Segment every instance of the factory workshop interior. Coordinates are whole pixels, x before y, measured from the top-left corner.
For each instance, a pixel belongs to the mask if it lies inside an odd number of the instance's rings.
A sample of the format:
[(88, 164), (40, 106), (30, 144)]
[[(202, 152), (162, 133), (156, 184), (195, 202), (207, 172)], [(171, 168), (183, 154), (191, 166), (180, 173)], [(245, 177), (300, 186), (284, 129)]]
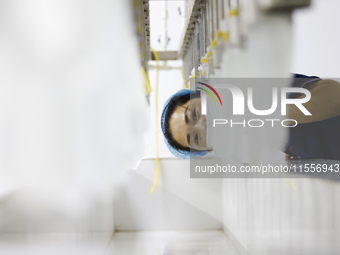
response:
[[(0, 88), (0, 255), (71, 255), (75, 254), (156, 255), (340, 255), (340, 187), (339, 158), (305, 158), (287, 154), (281, 149), (290, 127), (282, 115), (274, 116), (281, 127), (273, 128), (259, 116), (247, 122), (248, 128), (227, 126), (232, 119), (213, 119), (215, 130), (224, 130), (223, 136), (211, 135), (214, 147), (201, 154), (191, 146), (192, 138), (188, 136), (189, 151), (173, 149), (176, 138), (170, 143), (164, 135), (173, 118), (166, 123), (167, 99), (179, 91), (190, 94), (190, 103), (183, 113), (187, 122), (187, 110), (193, 108), (194, 96), (199, 90), (203, 117), (205, 108), (215, 113), (224, 105), (233, 102), (227, 90), (218, 87), (220, 82), (230, 79), (241, 80), (254, 89), (254, 113), (257, 102), (268, 108), (265, 97), (276, 83), (266, 86), (256, 83), (260, 80), (280, 79), (279, 91), (289, 89), (293, 74), (301, 74), (312, 82), (332, 81), (337, 84), (340, 78), (340, 0), (47, 0), (5, 0), (0, 3), (0, 61), (1, 65)], [(261, 165), (262, 174), (216, 174), (221, 169), (216, 162), (231, 169), (249, 169)], [(264, 164), (270, 169), (279, 166), (290, 171), (270, 175), (263, 171)], [(299, 90), (307, 95), (296, 100), (304, 100), (318, 88), (304, 85)], [(213, 166), (207, 173), (196, 164)], [(331, 140), (340, 147), (340, 133)], [(329, 109), (339, 107), (330, 100)], [(282, 96), (279, 102), (293, 103)], [(302, 112), (303, 104), (295, 103)], [(256, 98), (256, 91), (263, 95)]]

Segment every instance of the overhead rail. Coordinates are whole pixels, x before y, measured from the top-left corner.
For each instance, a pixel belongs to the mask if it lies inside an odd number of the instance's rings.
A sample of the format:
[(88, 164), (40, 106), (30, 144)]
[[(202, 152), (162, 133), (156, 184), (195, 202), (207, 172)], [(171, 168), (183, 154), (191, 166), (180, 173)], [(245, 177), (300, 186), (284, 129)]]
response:
[(149, 96), (151, 92), (151, 88), (148, 76), (148, 62), (150, 59), (151, 54), (150, 45), (150, 29), (149, 6), (149, 0), (133, 0), (134, 14), (136, 25), (136, 30), (139, 42), (140, 58), (141, 67), (145, 94), (147, 100), (149, 104)]
[(150, 58), (150, 28), (149, 7), (149, 1), (147, 0), (133, 0), (133, 2), (137, 32), (139, 40), (140, 51), (141, 55), (141, 62), (143, 67), (147, 70), (147, 65), (148, 61)]
[(214, 73), (214, 68), (218, 68), (220, 64), (220, 57), (222, 52), (227, 50), (231, 47), (237, 47), (241, 49), (244, 47), (247, 37), (247, 32), (250, 28), (250, 24), (254, 23), (259, 14), (264, 13), (271, 15), (278, 13), (292, 11), (294, 8), (303, 7), (310, 5), (310, 0), (296, 0), (292, 1), (282, 0), (188, 0), (186, 3), (186, 17), (183, 34), (182, 34), (178, 53), (178, 57), (183, 59), (183, 65), (185, 82), (190, 84), (190, 79), (198, 75), (206, 77), (210, 73)]

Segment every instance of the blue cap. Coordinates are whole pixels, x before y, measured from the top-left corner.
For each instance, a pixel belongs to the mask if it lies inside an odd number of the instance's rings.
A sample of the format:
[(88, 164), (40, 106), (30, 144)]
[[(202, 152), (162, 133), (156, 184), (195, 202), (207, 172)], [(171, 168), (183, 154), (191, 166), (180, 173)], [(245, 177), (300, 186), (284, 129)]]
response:
[[(173, 155), (179, 158), (188, 159), (191, 157), (202, 156), (206, 155), (209, 151), (201, 151), (193, 152), (181, 150), (175, 148), (171, 146), (166, 138), (164, 137), (165, 142), (168, 148)], [(165, 102), (163, 110), (161, 117), (161, 128), (164, 135), (165, 133), (165, 117), (171, 100), (180, 98), (180, 97), (193, 93), (195, 93), (195, 91), (191, 91), (190, 89), (182, 89), (173, 95)]]

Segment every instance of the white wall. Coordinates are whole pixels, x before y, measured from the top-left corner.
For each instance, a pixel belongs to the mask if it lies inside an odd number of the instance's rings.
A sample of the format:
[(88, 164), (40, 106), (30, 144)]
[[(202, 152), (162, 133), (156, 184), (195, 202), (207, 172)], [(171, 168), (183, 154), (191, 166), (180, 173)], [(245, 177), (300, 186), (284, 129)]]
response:
[(150, 194), (150, 190), (152, 186), (155, 168), (155, 160), (143, 160), (139, 167), (134, 171), (128, 171), (121, 175), (119, 180), (120, 186), (115, 195), (115, 220), (116, 230), (214, 230), (222, 228), (222, 199), (221, 195), (222, 183), (221, 179), (190, 179), (190, 163), (188, 160), (174, 159), (162, 159), (160, 162), (160, 173), (158, 183), (154, 193)]
[(340, 1), (336, 0), (314, 0), (311, 7), (295, 11), (293, 18), (293, 38), (294, 52), (293, 50), (292, 72), (300, 73), (308, 75), (313, 75), (330, 78), (338, 78), (340, 75), (340, 49), (339, 51), (340, 39), (339, 29), (340, 19), (339, 13), (340, 5)]

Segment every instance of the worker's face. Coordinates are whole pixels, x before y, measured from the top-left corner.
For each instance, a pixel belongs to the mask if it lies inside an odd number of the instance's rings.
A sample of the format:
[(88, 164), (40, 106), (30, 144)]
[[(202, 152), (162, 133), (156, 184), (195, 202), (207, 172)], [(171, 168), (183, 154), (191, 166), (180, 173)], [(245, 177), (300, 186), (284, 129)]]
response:
[(195, 98), (190, 100), (185, 104), (176, 108), (169, 121), (170, 131), (175, 141), (181, 145), (187, 147), (198, 150), (209, 150), (206, 143), (206, 128), (207, 130), (206, 117), (203, 115), (201, 115), (201, 102), (200, 98)]

